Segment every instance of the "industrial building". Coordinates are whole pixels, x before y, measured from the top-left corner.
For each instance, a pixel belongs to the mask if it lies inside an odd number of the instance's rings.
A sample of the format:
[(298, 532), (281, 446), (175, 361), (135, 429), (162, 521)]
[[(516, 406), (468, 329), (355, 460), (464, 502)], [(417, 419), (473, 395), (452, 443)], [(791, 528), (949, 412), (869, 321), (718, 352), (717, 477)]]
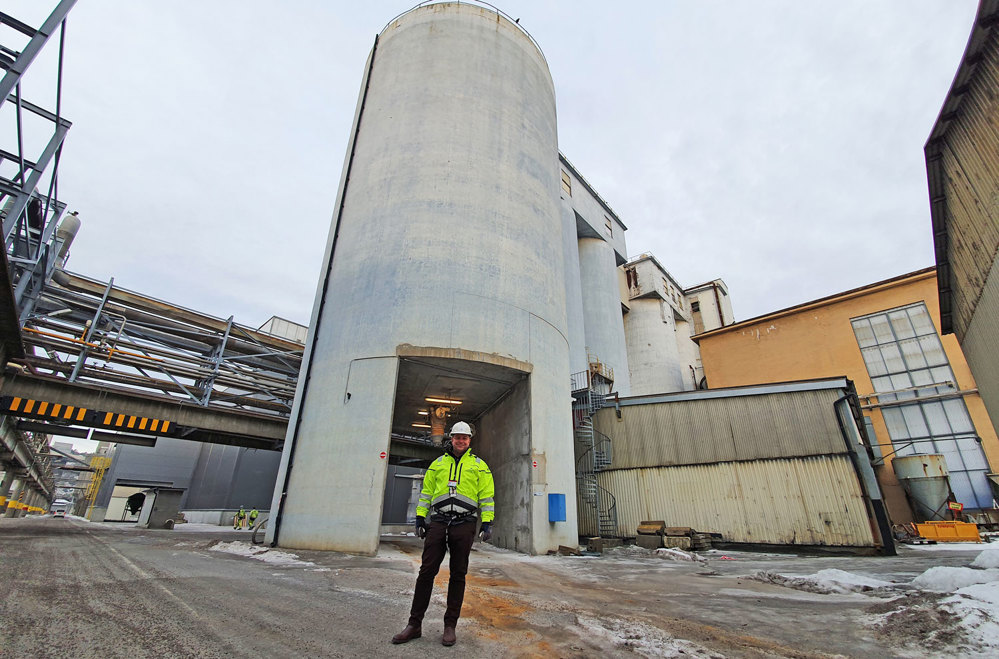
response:
[(953, 335), (941, 335), (936, 323), (939, 316), (936, 270), (928, 268), (781, 310), (697, 335), (709, 389), (829, 377), (848, 377), (856, 386), (875, 458), (875, 468), (893, 523), (913, 522), (914, 511), (891, 464), (896, 456), (943, 454), (956, 500), (969, 510), (993, 508), (994, 493), (990, 482), (999, 463), (999, 440), (963, 354)]
[(996, 81), (999, 76), (999, 1), (982, 0), (959, 68), (924, 148), (929, 189), (930, 207), (938, 280), (941, 332), (956, 335), (976, 381), (982, 399), (992, 418), (999, 418), (999, 357), (996, 350), (996, 328), (999, 324), (999, 210), (995, 204), (999, 189), (999, 131), (996, 127)]
[[(711, 328), (732, 320), (724, 283), (714, 281), (687, 294), (651, 256), (628, 261), (623, 222), (559, 151), (553, 82), (541, 49), (519, 25), (491, 9), (470, 4), (440, 3), (418, 7), (392, 20), (377, 37), (366, 65), (323, 264), (273, 503), (268, 539), (282, 546), (373, 553), (377, 546), (389, 465), (416, 464), (437, 455), (428, 441), (460, 419), (476, 428), (472, 450), (490, 465), (496, 481), (497, 545), (537, 554), (578, 542), (576, 486), (579, 436), (574, 437), (569, 395), (677, 391), (696, 387), (699, 364), (689, 336), (697, 322)], [(564, 518), (548, 507), (555, 500), (567, 502)]]

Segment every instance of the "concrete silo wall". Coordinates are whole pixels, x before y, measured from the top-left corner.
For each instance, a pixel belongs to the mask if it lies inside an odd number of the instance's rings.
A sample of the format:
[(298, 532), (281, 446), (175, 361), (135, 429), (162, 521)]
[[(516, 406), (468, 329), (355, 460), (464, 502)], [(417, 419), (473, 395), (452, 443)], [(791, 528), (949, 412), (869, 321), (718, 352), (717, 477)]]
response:
[(578, 242), (579, 264), (582, 292), (582, 303), (584, 319), (586, 347), (591, 356), (613, 369), (614, 379), (614, 390), (623, 395), (630, 395), (630, 381), (620, 294), (614, 248), (612, 244), (600, 238), (581, 238)]
[[(573, 483), (566, 307), (554, 88), (541, 52), (519, 27), (491, 11), (473, 5), (437, 4), (415, 9), (392, 22), (377, 39), (356, 119), (356, 136), (341, 185), (342, 209), (334, 219), (295, 408), (273, 508), (281, 503), (278, 542), (283, 546), (373, 553), (377, 546), (386, 464), (379, 452), (388, 451), (400, 345), (450, 350), (458, 360), (473, 354), (530, 364), (528, 413), (531, 452), (548, 456), (547, 484), (552, 491), (572, 493)], [(545, 510), (534, 510), (528, 500), (524, 525), (532, 530), (520, 549), (535, 552), (576, 541), (575, 525), (552, 529)], [(496, 489), (518, 487), (499, 476)], [(509, 468), (503, 471), (521, 479), (525, 470)], [(520, 459), (528, 464), (532, 456), (520, 450)], [(482, 445), (472, 447), (489, 462)]]

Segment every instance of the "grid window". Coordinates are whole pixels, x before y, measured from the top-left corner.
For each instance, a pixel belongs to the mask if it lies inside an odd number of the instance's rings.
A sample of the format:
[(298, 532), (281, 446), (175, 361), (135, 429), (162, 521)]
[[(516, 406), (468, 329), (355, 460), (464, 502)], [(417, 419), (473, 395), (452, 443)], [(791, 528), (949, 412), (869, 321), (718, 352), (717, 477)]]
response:
[[(883, 415), (895, 453), (900, 456), (938, 452), (945, 456), (952, 488), (958, 500), (970, 508), (992, 507), (992, 497), (986, 476), (988, 466), (963, 398), (935, 398), (957, 392), (956, 381), (925, 303), (915, 304), (854, 319), (852, 325), (869, 375), (880, 402)], [(911, 399), (911, 403), (892, 404)]]
[(569, 176), (565, 171), (561, 171), (561, 183), (562, 189), (567, 195), (571, 197), (571, 180)]
[(608, 236), (613, 237), (613, 231), (612, 220), (605, 216), (605, 226)]

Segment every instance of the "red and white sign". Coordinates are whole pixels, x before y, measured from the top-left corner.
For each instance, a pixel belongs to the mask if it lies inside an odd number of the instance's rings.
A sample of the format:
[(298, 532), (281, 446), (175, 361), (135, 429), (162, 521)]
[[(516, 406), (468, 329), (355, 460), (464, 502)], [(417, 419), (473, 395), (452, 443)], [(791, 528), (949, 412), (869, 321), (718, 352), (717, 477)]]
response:
[(958, 502), (949, 502), (948, 505), (949, 508), (954, 511), (962, 511), (963, 509), (963, 504)]
[(383, 452), (380, 452), (379, 456), (381, 459), (385, 459), (387, 457), (387, 453), (385, 451), (381, 451)]
[(534, 460), (533, 463), (533, 467), (536, 468), (537, 468), (538, 464), (536, 460)]

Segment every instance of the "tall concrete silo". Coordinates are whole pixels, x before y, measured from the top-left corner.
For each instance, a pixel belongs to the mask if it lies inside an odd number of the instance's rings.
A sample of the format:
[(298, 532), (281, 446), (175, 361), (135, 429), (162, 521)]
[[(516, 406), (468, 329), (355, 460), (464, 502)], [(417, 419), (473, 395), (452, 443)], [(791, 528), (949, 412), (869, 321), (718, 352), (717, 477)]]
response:
[(621, 292), (619, 285), (615, 250), (611, 243), (600, 238), (583, 237), (578, 240), (579, 267), (582, 291), (582, 303), (585, 331), (586, 348), (590, 356), (613, 369), (614, 390), (622, 395), (630, 395), (630, 379), (623, 320), (621, 313)]
[[(496, 544), (530, 553), (577, 543), (564, 272), (554, 87), (544, 56), (520, 26), (491, 10), (469, 4), (444, 3), (421, 6), (393, 20), (378, 36), (368, 60), (317, 294), (299, 387), (274, 498), (270, 540), (282, 546), (372, 553), (377, 550), (388, 461), (414, 450), (414, 430), (428, 414), (472, 422), (477, 431), (471, 449), (489, 463), (496, 482)], [(548, 494), (566, 494), (566, 522), (549, 522)]]

